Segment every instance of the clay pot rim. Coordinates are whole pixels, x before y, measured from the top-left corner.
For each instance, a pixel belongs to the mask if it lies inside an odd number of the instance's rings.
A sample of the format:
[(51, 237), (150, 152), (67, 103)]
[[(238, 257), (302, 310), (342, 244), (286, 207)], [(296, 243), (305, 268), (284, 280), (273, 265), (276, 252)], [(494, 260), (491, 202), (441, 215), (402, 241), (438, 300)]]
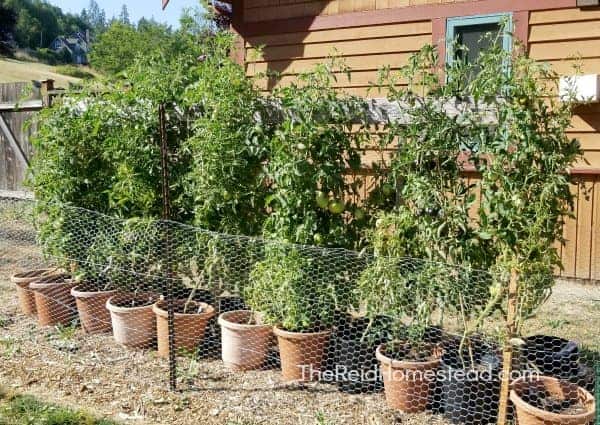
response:
[[(37, 280), (29, 283), (29, 289), (34, 291), (38, 291), (48, 289), (53, 289), (61, 287), (72, 287), (76, 285), (76, 282), (69, 278), (66, 278), (61, 281), (57, 282), (56, 281), (52, 282), (44, 282), (43, 279)], [(48, 276), (51, 277), (53, 276)]]
[(108, 294), (116, 295), (119, 291), (115, 289), (111, 290), (93, 291), (83, 291), (79, 288), (84, 288), (84, 285), (78, 284), (71, 289), (71, 295), (77, 298), (90, 298), (101, 295), (110, 295)]
[(312, 337), (328, 336), (332, 334), (332, 330), (328, 329), (323, 331), (313, 332), (295, 332), (287, 331), (282, 329), (277, 326), (273, 326), (273, 331), (276, 336), (281, 337), (288, 339), (304, 339)]
[(594, 419), (596, 407), (595, 402), (595, 398), (585, 389), (575, 384), (552, 377), (544, 376), (540, 376), (536, 379), (540, 381), (547, 381), (560, 382), (566, 385), (572, 386), (577, 388), (578, 393), (585, 395), (585, 405), (588, 411), (584, 413), (573, 415), (549, 412), (538, 408), (524, 401), (516, 391), (515, 386), (525, 383), (525, 377), (521, 376), (511, 383), (510, 400), (514, 403), (516, 408), (519, 408), (545, 421), (549, 421), (563, 423), (571, 423), (576, 422), (587, 423)]
[(382, 349), (386, 346), (387, 343), (381, 343), (376, 349), (376, 357), (381, 363), (389, 366), (393, 368), (406, 369), (434, 369), (438, 367), (441, 363), (441, 352), (433, 354), (437, 356), (433, 360), (423, 361), (410, 361), (393, 359), (389, 357), (382, 353)]
[[(194, 305), (201, 306), (207, 310), (200, 313), (181, 313), (175, 312), (175, 317), (186, 317), (207, 318), (207, 319), (211, 318), (215, 315), (215, 311), (214, 307), (206, 303), (202, 302), (193, 301)], [(160, 300), (152, 305), (152, 309), (157, 316), (165, 318), (168, 318), (168, 312), (165, 305), (166, 301), (164, 300)], [(177, 304), (184, 304), (187, 300), (175, 300), (174, 303)]]
[[(11, 282), (16, 284), (23, 283), (29, 283), (42, 277), (47, 277), (43, 274), (50, 273), (46, 276), (50, 276), (53, 272), (59, 273), (61, 272), (59, 268), (48, 267), (47, 268), (28, 270), (16, 273), (11, 276)], [(29, 277), (24, 275), (29, 274)]]
[(260, 330), (262, 329), (272, 331), (272, 326), (267, 324), (246, 324), (232, 321), (228, 319), (228, 317), (237, 314), (244, 314), (251, 315), (256, 318), (257, 316), (260, 317), (260, 313), (249, 310), (232, 310), (234, 311), (225, 312), (221, 314), (218, 318), (218, 324), (228, 329), (237, 330)]
[(148, 305), (141, 306), (135, 307), (124, 307), (118, 306), (112, 303), (116, 300), (124, 298), (127, 299), (135, 299), (139, 297), (143, 297), (144, 295), (155, 296), (158, 300), (159, 296), (155, 294), (140, 294), (136, 295), (130, 294), (117, 293), (117, 294), (110, 297), (106, 302), (106, 307), (110, 312), (119, 313), (125, 313), (148, 310), (152, 308), (155, 302), (154, 300), (150, 301)]

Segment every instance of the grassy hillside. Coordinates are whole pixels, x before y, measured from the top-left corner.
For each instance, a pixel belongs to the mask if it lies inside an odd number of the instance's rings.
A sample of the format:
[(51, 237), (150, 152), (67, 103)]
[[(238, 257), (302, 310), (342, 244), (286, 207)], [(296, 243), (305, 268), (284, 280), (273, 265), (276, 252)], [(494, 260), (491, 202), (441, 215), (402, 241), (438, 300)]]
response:
[(14, 82), (36, 80), (42, 80), (50, 78), (55, 80), (55, 85), (61, 87), (67, 87), (69, 82), (74, 83), (82, 81), (78, 78), (65, 75), (59, 73), (61, 67), (52, 66), (41, 63), (23, 61), (15, 59), (0, 57), (0, 83), (7, 82)]

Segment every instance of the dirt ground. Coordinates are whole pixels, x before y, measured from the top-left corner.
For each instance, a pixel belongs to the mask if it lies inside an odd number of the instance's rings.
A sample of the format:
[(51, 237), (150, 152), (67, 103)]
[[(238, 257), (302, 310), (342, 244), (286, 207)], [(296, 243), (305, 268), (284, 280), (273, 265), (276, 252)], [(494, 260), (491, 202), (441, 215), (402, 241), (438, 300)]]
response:
[[(126, 423), (153, 424), (367, 424), (420, 424), (441, 425), (449, 423), (439, 416), (421, 415), (403, 415), (386, 408), (383, 394), (350, 395), (339, 392), (334, 386), (315, 383), (301, 385), (283, 383), (277, 370), (236, 373), (227, 371), (220, 361), (180, 359), (179, 378), (183, 391), (172, 393), (167, 390), (168, 366), (166, 361), (157, 357), (155, 351), (127, 350), (114, 343), (111, 335), (85, 337), (79, 329), (75, 333), (39, 327), (36, 322), (18, 313), (15, 291), (9, 280), (11, 274), (26, 267), (42, 263), (36, 248), (25, 236), (22, 243), (3, 243), (0, 235), (0, 384), (22, 393), (30, 394), (49, 402), (85, 409), (97, 415)], [(600, 286), (589, 286), (559, 282), (552, 297), (528, 327), (528, 333), (545, 333), (567, 337), (580, 341), (591, 351), (600, 352)]]

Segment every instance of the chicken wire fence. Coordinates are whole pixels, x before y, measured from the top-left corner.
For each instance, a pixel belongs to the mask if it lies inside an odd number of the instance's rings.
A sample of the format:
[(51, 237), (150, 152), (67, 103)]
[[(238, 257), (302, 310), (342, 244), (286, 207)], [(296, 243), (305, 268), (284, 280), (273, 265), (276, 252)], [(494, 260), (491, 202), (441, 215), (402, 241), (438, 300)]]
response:
[[(227, 235), (169, 221), (137, 218), (124, 220), (68, 205), (46, 205), (40, 232), (33, 229), (33, 202), (0, 199), (0, 265), (7, 281), (10, 269), (10, 304), (18, 303), (18, 314), (37, 321), (38, 326), (78, 329), (75, 338), (102, 338), (102, 343), (126, 350), (148, 350), (164, 360), (164, 379), (155, 384), (166, 385), (169, 353), (178, 373), (172, 376), (179, 390), (188, 390), (204, 383), (196, 372), (199, 364), (221, 361), (226, 373), (247, 375), (253, 389), (261, 385), (261, 373), (284, 383), (297, 382), (333, 388), (342, 398), (351, 395), (379, 396), (381, 404), (410, 416), (425, 413), (443, 422), (434, 423), (495, 424), (502, 409), (501, 382), (506, 378), (511, 384), (506, 423), (533, 424), (591, 424), (595, 419), (595, 389), (600, 347), (600, 291), (597, 286), (558, 285), (539, 315), (547, 319), (532, 319), (527, 336), (509, 343), (515, 349), (509, 377), (505, 377), (503, 324), (495, 314), (480, 321), (493, 289), (507, 278), (484, 271), (412, 258), (382, 258), (360, 252), (293, 245), (259, 238)], [(582, 316), (589, 327), (582, 333), (570, 335), (569, 319)]]

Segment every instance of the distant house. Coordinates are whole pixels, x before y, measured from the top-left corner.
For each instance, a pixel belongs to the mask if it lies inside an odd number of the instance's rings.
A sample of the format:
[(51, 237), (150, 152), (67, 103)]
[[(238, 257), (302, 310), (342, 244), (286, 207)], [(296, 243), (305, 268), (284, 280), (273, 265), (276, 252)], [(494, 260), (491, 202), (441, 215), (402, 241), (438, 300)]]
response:
[(87, 55), (89, 48), (88, 38), (85, 33), (77, 32), (67, 36), (59, 36), (54, 39), (49, 48), (56, 53), (62, 53), (67, 51), (72, 59), (72, 62), (76, 64), (88, 64)]

